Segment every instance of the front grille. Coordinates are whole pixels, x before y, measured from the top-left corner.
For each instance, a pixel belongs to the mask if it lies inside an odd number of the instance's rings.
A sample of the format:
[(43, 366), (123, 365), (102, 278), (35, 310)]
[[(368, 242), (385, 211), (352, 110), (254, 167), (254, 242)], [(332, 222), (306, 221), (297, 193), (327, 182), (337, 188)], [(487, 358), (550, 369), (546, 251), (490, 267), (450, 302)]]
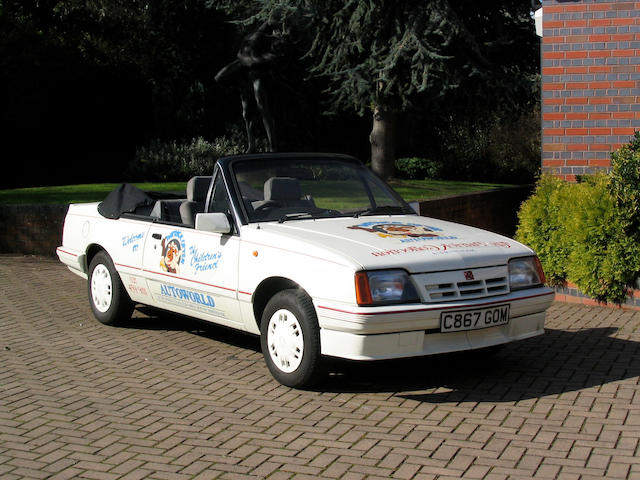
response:
[(455, 300), (460, 299), (472, 299), (507, 293), (509, 290), (507, 277), (500, 277), (483, 280), (464, 281), (453, 283), (433, 284), (424, 286), (430, 302)]
[(465, 275), (470, 270), (464, 270), (414, 275), (413, 277), (422, 293), (423, 301), (430, 303), (454, 301), (463, 299), (476, 299), (509, 293), (509, 285), (506, 265), (502, 267), (492, 267), (472, 269), (473, 279), (469, 281)]

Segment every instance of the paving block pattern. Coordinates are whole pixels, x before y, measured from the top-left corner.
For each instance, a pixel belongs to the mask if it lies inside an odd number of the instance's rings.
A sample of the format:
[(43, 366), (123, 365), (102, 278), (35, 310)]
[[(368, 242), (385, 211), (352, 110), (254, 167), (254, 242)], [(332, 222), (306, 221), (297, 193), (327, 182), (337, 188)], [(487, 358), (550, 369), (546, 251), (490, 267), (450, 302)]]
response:
[(0, 272), (0, 479), (17, 479), (335, 479), (563, 479), (640, 478), (640, 312), (558, 303), (549, 312), (546, 335), (507, 346), (494, 356), (464, 355), (375, 363), (331, 362), (329, 379), (315, 391), (292, 390), (276, 383), (266, 370), (256, 337), (150, 310), (139, 310), (127, 327), (105, 327), (93, 319), (86, 297), (86, 282), (50, 258), (2, 256)]

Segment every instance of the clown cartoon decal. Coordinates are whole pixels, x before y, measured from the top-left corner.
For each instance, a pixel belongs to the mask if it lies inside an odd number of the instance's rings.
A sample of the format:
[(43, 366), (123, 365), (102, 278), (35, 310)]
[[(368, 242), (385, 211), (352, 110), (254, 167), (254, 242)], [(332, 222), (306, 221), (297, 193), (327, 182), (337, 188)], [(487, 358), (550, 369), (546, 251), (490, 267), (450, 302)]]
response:
[(184, 262), (184, 249), (185, 251), (184, 241), (182, 235), (179, 231), (173, 231), (162, 239), (162, 257), (160, 263), (162, 269), (166, 272), (175, 274), (180, 272), (180, 267)]

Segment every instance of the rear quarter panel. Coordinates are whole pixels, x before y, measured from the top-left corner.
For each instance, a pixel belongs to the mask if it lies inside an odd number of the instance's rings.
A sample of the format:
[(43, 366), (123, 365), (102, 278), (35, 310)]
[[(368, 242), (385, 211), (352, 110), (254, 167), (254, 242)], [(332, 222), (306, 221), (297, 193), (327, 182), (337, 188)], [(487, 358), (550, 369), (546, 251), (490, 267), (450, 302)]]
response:
[(65, 219), (62, 249), (81, 256), (85, 254), (84, 273), (87, 273), (90, 260), (88, 254), (91, 248), (95, 246), (106, 251), (119, 271), (125, 268), (140, 269), (142, 264), (142, 252), (150, 224), (149, 222), (126, 219), (108, 219), (100, 215), (97, 211), (97, 203), (92, 204), (84, 204), (70, 205), (69, 211)]

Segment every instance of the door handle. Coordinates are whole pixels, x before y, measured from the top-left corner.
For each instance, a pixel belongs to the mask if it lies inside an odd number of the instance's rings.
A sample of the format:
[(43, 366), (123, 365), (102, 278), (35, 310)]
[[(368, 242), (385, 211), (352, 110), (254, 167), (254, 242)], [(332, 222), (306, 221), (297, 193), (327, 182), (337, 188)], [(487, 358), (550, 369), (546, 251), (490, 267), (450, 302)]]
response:
[(160, 240), (161, 238), (161, 234), (159, 233), (153, 233), (152, 236), (153, 239)]

